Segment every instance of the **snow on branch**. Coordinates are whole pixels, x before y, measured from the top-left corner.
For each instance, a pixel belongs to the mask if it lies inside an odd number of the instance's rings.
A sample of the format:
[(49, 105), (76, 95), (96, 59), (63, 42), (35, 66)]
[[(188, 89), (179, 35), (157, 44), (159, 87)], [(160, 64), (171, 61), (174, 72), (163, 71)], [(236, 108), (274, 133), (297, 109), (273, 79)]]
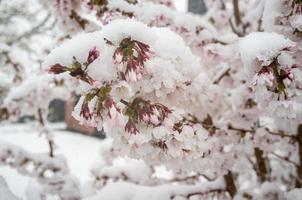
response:
[(12, 145), (1, 142), (0, 149), (0, 165), (9, 166), (16, 169), (19, 173), (34, 177), (44, 186), (43, 191), (44, 194), (53, 194), (57, 195), (62, 199), (80, 199), (79, 187), (80, 186), (76, 178), (69, 174), (69, 170), (66, 161), (63, 157), (57, 156), (54, 158), (49, 157), (48, 154), (35, 154), (28, 152), (21, 148), (17, 146)]

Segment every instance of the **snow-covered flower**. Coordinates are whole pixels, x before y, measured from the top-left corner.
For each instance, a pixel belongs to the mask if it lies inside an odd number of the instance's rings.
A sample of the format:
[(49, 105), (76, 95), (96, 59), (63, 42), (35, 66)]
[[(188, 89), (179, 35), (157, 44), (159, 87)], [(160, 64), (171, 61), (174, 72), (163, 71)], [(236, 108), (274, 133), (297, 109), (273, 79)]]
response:
[(96, 48), (98, 47), (93, 47), (93, 48), (89, 50), (89, 55), (88, 53), (87, 61), (88, 65), (95, 61), (100, 55), (100, 51)]
[(121, 72), (122, 77), (129, 82), (135, 82), (141, 80), (143, 75), (148, 73), (147, 72), (143, 64), (148, 60), (149, 60), (152, 53), (150, 49), (149, 45), (143, 43), (136, 40), (133, 40), (129, 37), (123, 39), (120, 43), (118, 48), (114, 51), (113, 58), (114, 64), (118, 64), (123, 63), (126, 67), (125, 71)]

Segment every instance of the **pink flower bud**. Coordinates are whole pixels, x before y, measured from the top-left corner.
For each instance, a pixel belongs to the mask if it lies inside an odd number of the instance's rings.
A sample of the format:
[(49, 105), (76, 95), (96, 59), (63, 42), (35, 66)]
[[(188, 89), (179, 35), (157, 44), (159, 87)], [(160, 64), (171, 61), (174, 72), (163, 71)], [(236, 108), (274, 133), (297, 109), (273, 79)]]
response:
[(123, 56), (121, 50), (118, 48), (115, 52), (113, 56), (114, 62), (114, 64), (120, 64), (122, 62)]
[(90, 112), (89, 108), (88, 103), (85, 103), (85, 101), (82, 105), (80, 113), (80, 116), (82, 116), (87, 120), (92, 119), (92, 114)]
[(68, 68), (64, 66), (61, 66), (63, 65), (56, 63), (58, 64), (55, 64), (51, 66), (50, 67), (48, 71), (49, 73), (58, 74), (68, 71)]
[(144, 123), (148, 123), (150, 118), (148, 113), (144, 112), (143, 112), (140, 117), (141, 121), (146, 122)]
[(139, 133), (138, 129), (136, 127), (133, 121), (129, 119), (127, 123), (126, 122), (125, 131), (131, 134), (135, 134)]
[(110, 97), (106, 98), (106, 100), (104, 102), (104, 106), (108, 109), (110, 109), (113, 105), (114, 107), (114, 102), (112, 98)]
[(95, 47), (93, 47), (89, 52), (89, 54), (87, 58), (87, 63), (90, 64), (96, 60), (100, 55), (100, 51)]

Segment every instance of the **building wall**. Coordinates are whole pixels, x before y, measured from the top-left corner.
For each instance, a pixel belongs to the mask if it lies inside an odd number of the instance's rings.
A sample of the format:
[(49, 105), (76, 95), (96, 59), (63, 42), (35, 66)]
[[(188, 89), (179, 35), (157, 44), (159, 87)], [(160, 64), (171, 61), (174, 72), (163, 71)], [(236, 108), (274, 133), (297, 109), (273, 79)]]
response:
[(188, 5), (188, 11), (196, 14), (204, 14), (207, 10), (206, 6), (203, 0), (189, 0)]

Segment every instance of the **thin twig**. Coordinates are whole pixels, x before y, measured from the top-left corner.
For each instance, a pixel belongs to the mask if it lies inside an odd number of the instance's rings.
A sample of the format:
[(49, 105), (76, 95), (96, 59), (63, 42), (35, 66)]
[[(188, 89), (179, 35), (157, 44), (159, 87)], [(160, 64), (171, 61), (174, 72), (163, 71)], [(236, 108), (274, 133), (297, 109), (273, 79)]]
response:
[[(51, 139), (47, 138), (48, 143), (49, 147), (49, 155), (50, 157), (54, 157), (54, 143)], [(38, 108), (38, 121), (40, 125), (44, 128), (45, 128), (45, 124), (42, 113), (42, 109), (40, 108)]]
[(298, 169), (299, 165), (293, 161), (289, 160), (289, 158), (279, 155), (273, 152), (270, 152), (271, 154), (280, 159), (287, 162), (292, 164), (296, 167), (297, 167)]
[(217, 188), (219, 189), (212, 189), (207, 191), (201, 192), (194, 192), (187, 194), (183, 195), (185, 194), (175, 194), (170, 197), (170, 199), (175, 199), (175, 197), (180, 196), (187, 198), (185, 199), (190, 199), (190, 197), (197, 195), (206, 195), (212, 193), (225, 193), (228, 191), (225, 189)]
[(298, 141), (296, 136), (294, 135), (289, 135), (282, 132), (274, 132), (270, 131), (267, 127), (265, 130), (270, 134), (276, 136), (280, 136), (282, 138), (286, 137), (292, 139), (296, 141)]
[(130, 106), (130, 103), (122, 99), (121, 98), (120, 102), (127, 106)]
[(233, 127), (232, 124), (229, 124), (228, 127), (228, 129), (241, 132), (245, 132), (246, 134), (246, 132), (255, 133), (255, 131), (252, 127), (252, 129), (246, 129)]
[(223, 72), (213, 83), (214, 84), (218, 84), (223, 78), (225, 76), (229, 75), (229, 73), (231, 69), (229, 68)]
[(243, 35), (239, 32), (238, 32), (234, 26), (231, 18), (230, 17), (229, 22), (232, 32), (233, 31), (238, 37), (242, 37)]
[(184, 178), (175, 178), (170, 181), (175, 182), (180, 182), (187, 181), (192, 179), (196, 179), (196, 180), (200, 177), (202, 177), (206, 179), (206, 180), (211, 182), (216, 180), (218, 178), (216, 177), (212, 178), (204, 174), (195, 174), (197, 175), (189, 176), (188, 176)]
[(51, 18), (51, 14), (49, 12), (48, 14), (40, 23), (35, 26), (30, 30), (17, 37), (17, 38), (12, 40), (6, 43), (9, 45), (11, 45), (16, 42), (24, 38), (26, 38), (36, 34), (40, 32), (41, 27), (43, 27), (46, 22)]

